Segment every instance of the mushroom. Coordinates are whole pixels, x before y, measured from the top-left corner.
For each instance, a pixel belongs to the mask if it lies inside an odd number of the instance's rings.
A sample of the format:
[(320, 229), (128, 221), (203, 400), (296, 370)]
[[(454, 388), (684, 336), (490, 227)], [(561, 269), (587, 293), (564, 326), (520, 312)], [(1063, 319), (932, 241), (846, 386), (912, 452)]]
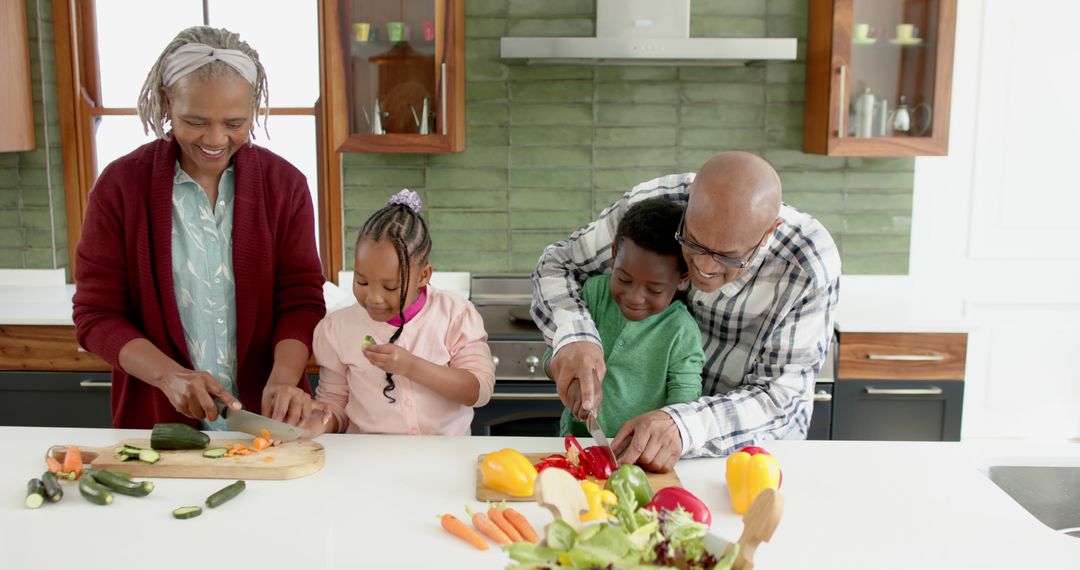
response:
[(589, 509), (586, 496), (579, 483), (571, 474), (564, 470), (556, 468), (549, 468), (543, 470), (538, 476), (535, 483), (535, 491), (537, 504), (550, 510), (556, 518), (564, 521), (579, 532), (582, 526), (580, 517), (581, 513)]

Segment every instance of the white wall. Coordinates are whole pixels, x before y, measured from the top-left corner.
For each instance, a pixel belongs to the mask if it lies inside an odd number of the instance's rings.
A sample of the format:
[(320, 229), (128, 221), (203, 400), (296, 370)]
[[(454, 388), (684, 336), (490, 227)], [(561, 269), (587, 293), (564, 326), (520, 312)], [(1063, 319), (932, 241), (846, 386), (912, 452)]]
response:
[(904, 277), (845, 277), (841, 292), (841, 313), (891, 312), (909, 323), (944, 324), (960, 323), (970, 329), (962, 437), (1033, 437), (1055, 439), (1080, 437), (1080, 104), (1080, 46), (1075, 35), (1080, 26), (1080, 4), (1067, 0), (960, 0), (955, 54), (949, 156), (920, 158), (916, 160), (910, 274)]

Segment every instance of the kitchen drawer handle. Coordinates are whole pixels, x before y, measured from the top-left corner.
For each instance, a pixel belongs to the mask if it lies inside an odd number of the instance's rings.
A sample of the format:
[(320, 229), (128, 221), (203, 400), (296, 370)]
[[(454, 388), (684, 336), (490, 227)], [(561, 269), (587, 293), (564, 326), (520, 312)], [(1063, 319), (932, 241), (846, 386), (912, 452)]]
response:
[(874, 361), (892, 361), (915, 362), (937, 362), (945, 360), (946, 356), (939, 354), (922, 355), (900, 354), (885, 354), (867, 353), (867, 359)]
[(939, 387), (934, 386), (927, 388), (897, 388), (885, 389), (870, 387), (864, 388), (867, 395), (889, 396), (934, 396), (941, 395), (944, 391)]
[(492, 400), (545, 400), (558, 401), (559, 397), (557, 393), (494, 393), (491, 397)]
[(813, 399), (814, 402), (829, 402), (833, 400), (833, 395), (823, 390), (815, 393)]
[(104, 381), (89, 379), (85, 379), (80, 381), (79, 385), (81, 388), (92, 389), (111, 389), (111, 381)]
[(839, 125), (837, 138), (844, 138), (846, 131), (846, 110), (847, 106), (846, 97), (846, 65), (839, 65), (839, 83), (840, 81), (838, 108), (838, 121)]

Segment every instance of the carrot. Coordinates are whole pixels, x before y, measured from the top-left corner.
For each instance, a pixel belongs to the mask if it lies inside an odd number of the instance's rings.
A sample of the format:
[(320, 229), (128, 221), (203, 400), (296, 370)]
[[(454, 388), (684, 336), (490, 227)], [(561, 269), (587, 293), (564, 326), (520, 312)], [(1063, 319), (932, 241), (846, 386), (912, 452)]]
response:
[(494, 507), (490, 507), (487, 512), (487, 515), (490, 520), (503, 531), (512, 542), (521, 542), (523, 539), (521, 535), (514, 527), (504, 516), (502, 511)]
[(264, 463), (265, 462), (268, 462), (273, 461), (273, 457), (268, 455), (263, 458)]
[(55, 474), (59, 473), (62, 469), (61, 463), (52, 456), (48, 456), (46, 459), (47, 466), (49, 471)]
[(488, 537), (497, 543), (506, 545), (511, 543), (510, 538), (483, 512), (472, 513), (471, 509), (466, 506), (466, 512), (471, 516), (474, 527)]
[(66, 450), (61, 468), (62, 472), (73, 474), (73, 478), (77, 479), (81, 476), (83, 464), (81, 453), (77, 446), (71, 445)]
[(479, 550), (486, 550), (490, 547), (485, 540), (475, 532), (467, 526), (461, 520), (450, 514), (445, 514), (441, 516), (441, 524), (444, 529), (453, 535), (467, 542)]
[(269, 431), (265, 428), (261, 428), (260, 431), (260, 437), (268, 441), (271, 439), (271, 435)]
[(506, 507), (502, 511), (503, 516), (516, 528), (523, 538), (523, 539), (533, 543), (539, 543), (539, 538), (535, 530), (525, 517), (513, 508)]
[(258, 451), (270, 446), (269, 439), (261, 437), (256, 437), (253, 441), (253, 446), (254, 450)]

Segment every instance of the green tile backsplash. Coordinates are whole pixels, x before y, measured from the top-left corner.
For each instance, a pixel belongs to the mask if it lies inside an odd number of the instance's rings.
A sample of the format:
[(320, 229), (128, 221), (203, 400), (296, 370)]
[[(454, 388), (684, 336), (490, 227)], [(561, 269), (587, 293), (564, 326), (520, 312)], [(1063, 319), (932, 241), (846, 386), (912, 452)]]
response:
[[(781, 173), (786, 201), (814, 214), (826, 224), (841, 248), (846, 274), (905, 274), (908, 268), (914, 159), (908, 158), (835, 158), (801, 153), (805, 68), (802, 40), (799, 62), (772, 62), (750, 67), (643, 66), (635, 67), (533, 66), (499, 59), (498, 40), (503, 35), (593, 35), (593, 0), (468, 0), (466, 4), (467, 100), (467, 151), (448, 155), (345, 154), (344, 188), (346, 267), (352, 267), (352, 243), (363, 220), (401, 186), (419, 190), (425, 201), (434, 241), (433, 261), (438, 269), (492, 272), (531, 272), (542, 247), (584, 224), (634, 184), (663, 174), (693, 170), (719, 150), (750, 150), (768, 159)], [(0, 154), (0, 268), (54, 268), (68, 265), (60, 142), (57, 117), (50, 2), (27, 0), (38, 150)], [(806, 0), (692, 0), (692, 34), (703, 36), (806, 36)], [(41, 75), (45, 77), (49, 141), (46, 154)], [(38, 57), (39, 11), (45, 58)]]
[[(691, 35), (800, 37), (800, 61), (747, 66), (660, 66), (606, 67), (530, 65), (499, 59), (499, 38), (504, 35), (585, 36), (593, 35), (595, 4), (593, 0), (469, 0), (466, 5), (467, 107), (467, 150), (459, 154), (415, 156), (345, 154), (346, 243), (351, 244), (363, 219), (389, 195), (404, 186), (421, 192), (425, 200), (434, 240), (433, 264), (440, 270), (531, 272), (543, 247), (583, 225), (634, 184), (663, 174), (695, 170), (717, 151), (735, 149), (756, 152), (775, 165), (783, 181), (786, 201), (819, 217), (840, 245), (846, 274), (907, 274), (914, 161), (910, 158), (842, 158), (802, 153), (807, 7), (805, 0), (692, 0)], [(346, 267), (352, 267), (351, 245), (346, 254)]]

